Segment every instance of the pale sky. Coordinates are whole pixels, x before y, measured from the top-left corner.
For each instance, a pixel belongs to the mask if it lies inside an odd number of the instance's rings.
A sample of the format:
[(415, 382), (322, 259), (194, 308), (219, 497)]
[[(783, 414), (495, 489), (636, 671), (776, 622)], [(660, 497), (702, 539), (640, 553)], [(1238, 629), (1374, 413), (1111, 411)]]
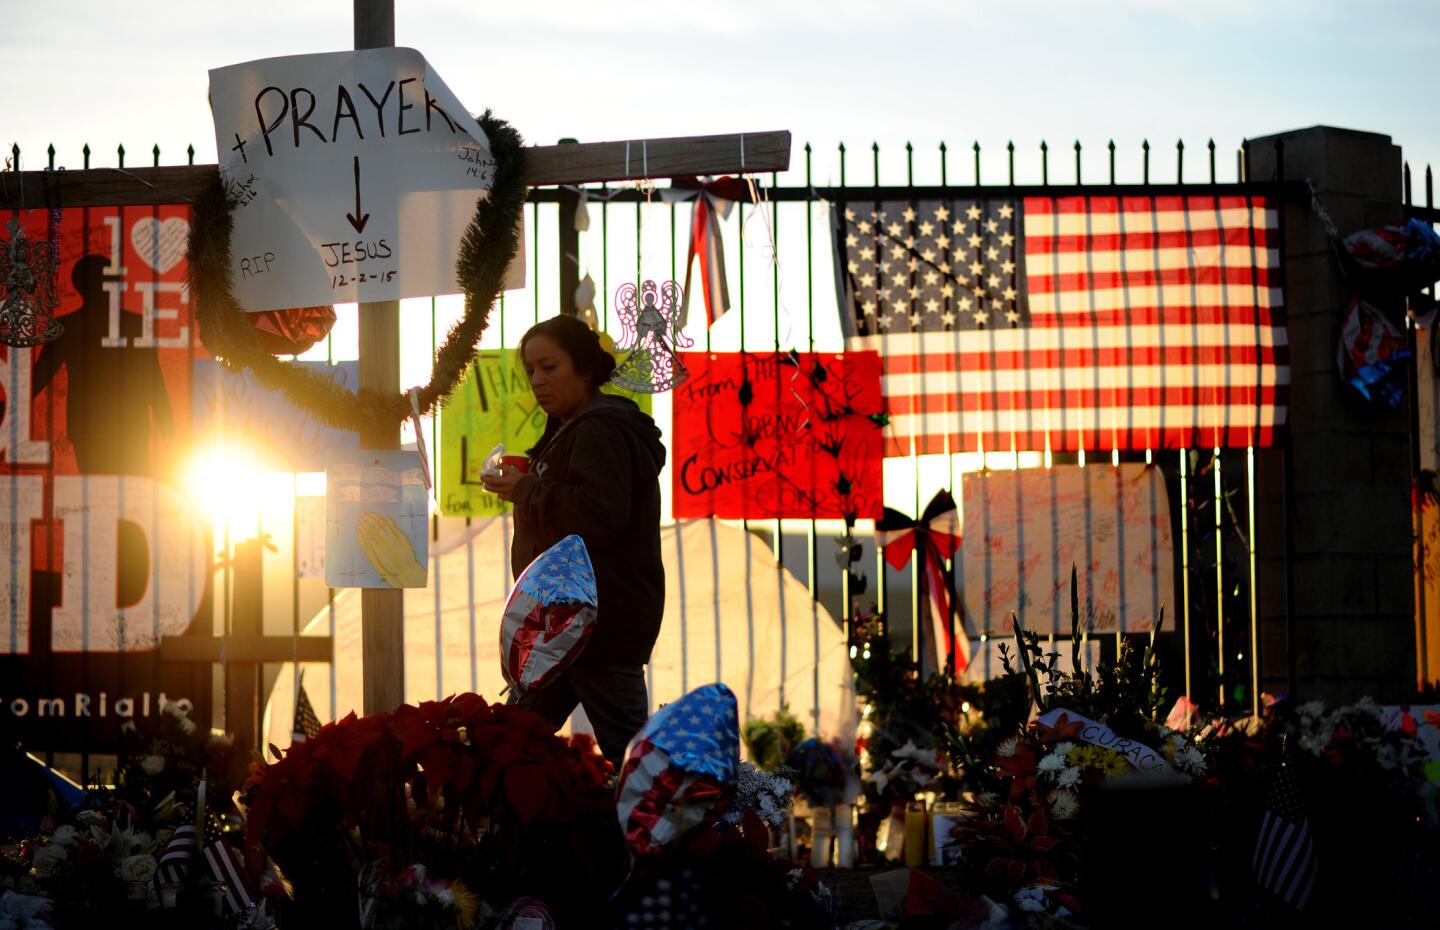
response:
[[(903, 182), (900, 146), (908, 139), (917, 145), (917, 180), (938, 180), (933, 147), (943, 138), (952, 147), (951, 183), (971, 180), (970, 142), (986, 147), (985, 180), (1001, 179), (1004, 142), (1013, 138), (1020, 151), (1021, 180), (1038, 180), (1035, 149), (1043, 137), (1052, 147), (1052, 180), (1072, 181), (1074, 140), (1087, 147), (1086, 180), (1103, 180), (1103, 144), (1112, 137), (1121, 148), (1120, 175), (1138, 175), (1138, 142), (1147, 136), (1155, 147), (1153, 179), (1173, 179), (1175, 139), (1187, 141), (1187, 178), (1199, 179), (1208, 137), (1220, 146), (1223, 179), (1243, 137), (1323, 123), (1390, 134), (1415, 164), (1440, 161), (1435, 65), (1440, 58), (1440, 4), (1433, 0), (1211, 0), (1020, 0), (1008, 3), (937, 0), (672, 3), (558, 0), (517, 4), (398, 0), (397, 43), (418, 48), (464, 103), (476, 111), (490, 106), (534, 143), (789, 128), (799, 143), (815, 143), (817, 182), (833, 178), (835, 142), (864, 150), (877, 139), (889, 154), (882, 171)], [(207, 69), (268, 56), (339, 50), (352, 45), (349, 0), (250, 0), (244, 4), (48, 0), (7, 4), (0, 46), (9, 85), (0, 105), (0, 143), (20, 142), (28, 164), (40, 167), (46, 143), (56, 144), (59, 163), (78, 168), (82, 143), (92, 144), (95, 165), (114, 164), (116, 143), (126, 144), (128, 164), (149, 164), (154, 143), (162, 146), (162, 163), (178, 163), (191, 142), (200, 161), (214, 161), (213, 131), (206, 102)]]

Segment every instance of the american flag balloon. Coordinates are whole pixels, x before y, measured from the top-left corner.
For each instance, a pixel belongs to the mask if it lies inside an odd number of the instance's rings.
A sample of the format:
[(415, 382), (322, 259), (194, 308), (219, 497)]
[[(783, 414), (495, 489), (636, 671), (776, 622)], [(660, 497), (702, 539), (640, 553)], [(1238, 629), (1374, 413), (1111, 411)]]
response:
[(598, 599), (593, 567), (580, 535), (569, 535), (542, 553), (522, 572), (510, 594), (503, 615), (500, 636), (503, 675), (509, 686), (518, 693), (543, 686), (565, 669), (578, 655), (592, 633)]
[(703, 685), (657, 711), (634, 739), (620, 777), (617, 808), (622, 829), (633, 855), (655, 852), (707, 819), (720, 813), (733, 788), (739, 759), (738, 713), (735, 695), (722, 683)]

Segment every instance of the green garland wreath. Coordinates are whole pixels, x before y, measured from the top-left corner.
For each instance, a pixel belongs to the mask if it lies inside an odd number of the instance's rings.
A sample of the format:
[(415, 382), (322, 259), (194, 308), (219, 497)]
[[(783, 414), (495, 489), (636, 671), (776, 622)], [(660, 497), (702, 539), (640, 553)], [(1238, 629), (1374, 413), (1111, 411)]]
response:
[[(232, 294), (230, 272), (234, 203), (219, 179), (196, 201), (188, 244), (189, 284), (202, 344), (227, 368), (239, 372), (249, 368), (263, 386), (282, 392), (288, 400), (330, 426), (362, 432), (395, 427), (412, 412), (408, 393), (388, 393), (367, 389), (353, 393), (323, 374), (277, 358), (262, 348), (259, 335)], [(431, 381), (418, 390), (420, 412), (428, 412), (453, 391), (476, 356), (476, 348), (518, 245), (518, 225), (525, 198), (523, 141), (516, 130), (487, 111), (477, 119), (488, 138), (497, 169), (489, 197), (480, 201), (464, 236), (456, 264), (457, 281), (465, 297), (464, 313), (436, 352)]]

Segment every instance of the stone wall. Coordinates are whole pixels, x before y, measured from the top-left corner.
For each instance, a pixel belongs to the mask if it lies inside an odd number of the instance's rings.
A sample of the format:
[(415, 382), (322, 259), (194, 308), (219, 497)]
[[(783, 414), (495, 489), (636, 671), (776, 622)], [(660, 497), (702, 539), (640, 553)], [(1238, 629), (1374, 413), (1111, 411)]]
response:
[[(1291, 368), (1289, 449), (1264, 450), (1257, 459), (1257, 530), (1262, 690), (1284, 693), (1292, 661), (1296, 698), (1346, 702), (1367, 694), (1383, 701), (1403, 699), (1415, 687), (1410, 434), (1408, 412), (1367, 404), (1339, 381), (1335, 364), (1336, 342), (1349, 295), (1322, 223), (1304, 196), (1286, 203), (1284, 221), (1284, 265)], [(1342, 236), (1360, 228), (1403, 222), (1401, 150), (1386, 136), (1325, 126), (1255, 138), (1249, 141), (1249, 176), (1256, 181), (1314, 179), (1324, 205)], [(1286, 454), (1292, 479), (1290, 501), (1291, 563), (1287, 578), (1284, 527)], [(1286, 583), (1292, 584), (1293, 625), (1287, 632)]]

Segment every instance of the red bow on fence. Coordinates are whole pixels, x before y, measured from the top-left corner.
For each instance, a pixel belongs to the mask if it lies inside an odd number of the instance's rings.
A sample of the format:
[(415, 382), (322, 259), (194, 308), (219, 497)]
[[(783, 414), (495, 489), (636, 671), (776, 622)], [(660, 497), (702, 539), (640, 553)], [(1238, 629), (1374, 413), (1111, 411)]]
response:
[(914, 552), (918, 560), (919, 603), (929, 605), (925, 620), (926, 632), (925, 637), (935, 648), (936, 666), (940, 666), (939, 656), (943, 654), (957, 674), (968, 666), (970, 654), (968, 637), (963, 635), (957, 641), (952, 628), (951, 581), (945, 563), (954, 557), (961, 540), (961, 530), (956, 505), (950, 493), (942, 489), (935, 495), (918, 521), (892, 508), (885, 508), (883, 517), (876, 525), (876, 544), (884, 547), (884, 558), (894, 568), (903, 569)]
[(695, 197), (695, 205), (692, 217), (681, 310), (682, 326), (688, 321), (688, 310), (691, 297), (691, 274), (695, 259), (699, 259), (702, 288), (707, 317), (707, 326), (712, 325), (729, 309), (723, 243), (720, 232), (720, 220), (726, 218), (734, 202), (754, 202), (748, 184), (739, 177), (725, 177), (706, 182), (691, 177), (674, 179), (670, 194), (685, 199)]

